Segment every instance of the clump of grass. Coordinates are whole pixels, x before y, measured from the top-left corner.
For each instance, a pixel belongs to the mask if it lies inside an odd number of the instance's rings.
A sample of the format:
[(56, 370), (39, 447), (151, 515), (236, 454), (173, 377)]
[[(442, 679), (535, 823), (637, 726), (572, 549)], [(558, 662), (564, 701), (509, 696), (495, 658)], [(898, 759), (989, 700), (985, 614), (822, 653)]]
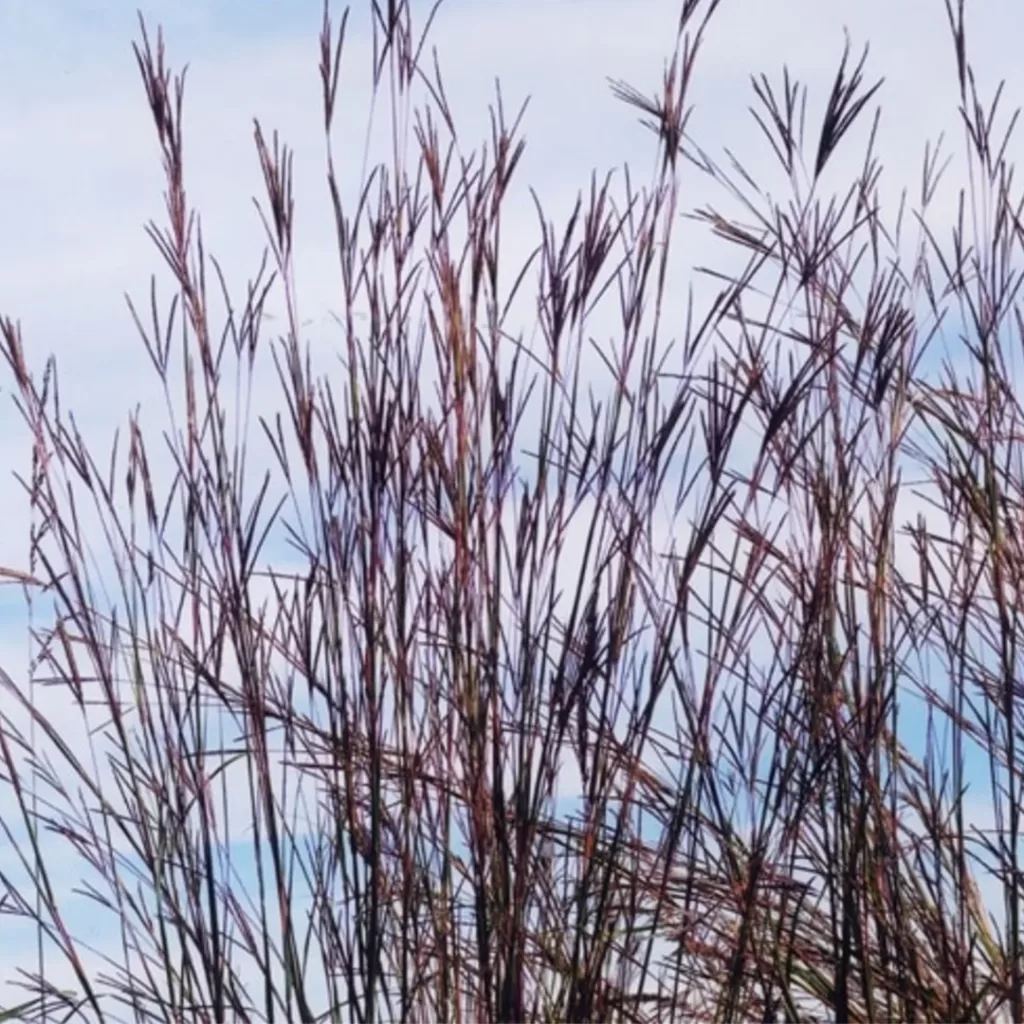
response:
[[(57, 365), (34, 372), (14, 320), (1, 322), (4, 358), (35, 447), (26, 489), (35, 516), (27, 569), (9, 573), (35, 601), (33, 678), (1, 677), (2, 830), (24, 873), (0, 876), (3, 909), (36, 927), (36, 966), (25, 965), (20, 1019), (159, 1020), (1022, 1020), (1019, 656), (1024, 479), (1013, 349), (1019, 343), (1022, 223), (997, 108), (976, 94), (961, 3), (947, 3), (970, 174), (951, 241), (926, 226), (942, 163), (928, 150), (917, 209), (882, 210), (872, 106), (884, 92), (847, 48), (813, 128), (805, 88), (789, 74), (753, 79), (754, 116), (791, 189), (773, 199), (737, 161), (723, 168), (688, 133), (689, 90), (717, 0), (685, 0), (669, 69), (654, 96), (622, 82), (613, 89), (649, 123), (661, 159), (648, 187), (593, 181), (561, 226), (538, 212), (539, 246), (523, 267), (502, 261), (502, 219), (523, 149), (522, 121), (494, 102), (491, 141), (468, 157), (407, 0), (373, 8), (373, 87), (390, 98), (393, 159), (369, 170), (356, 205), (345, 205), (332, 154), (326, 171), (339, 260), (341, 370), (315, 372), (296, 315), (290, 151), (256, 124), (268, 253), (240, 300), (232, 297), (186, 196), (183, 83), (144, 24), (136, 55), (166, 174), (166, 222), (149, 228), (174, 290), (130, 310), (169, 407), (161, 439), (131, 417), (125, 446), (97, 458), (60, 403)], [(684, 212), (743, 256), (739, 274), (708, 266), (718, 298), (679, 324), (667, 319), (670, 254)], [(325, 13), (319, 50), (325, 136), (331, 148), (346, 25)], [(682, 179), (708, 175), (745, 214), (683, 208)], [(117, 930), (118, 949), (96, 951), (69, 919), (82, 900)], [(822, 185), (862, 121), (867, 132), (863, 159), (834, 196)], [(254, 367), (273, 358), (280, 408), (251, 407)], [(533, 286), (537, 344), (513, 333), (509, 308)], [(602, 302), (619, 316), (612, 344), (593, 342), (590, 327)], [(265, 307), (277, 295), (288, 315), (282, 336), (266, 339)], [(291, 544), (287, 567), (269, 553), (273, 537)]]

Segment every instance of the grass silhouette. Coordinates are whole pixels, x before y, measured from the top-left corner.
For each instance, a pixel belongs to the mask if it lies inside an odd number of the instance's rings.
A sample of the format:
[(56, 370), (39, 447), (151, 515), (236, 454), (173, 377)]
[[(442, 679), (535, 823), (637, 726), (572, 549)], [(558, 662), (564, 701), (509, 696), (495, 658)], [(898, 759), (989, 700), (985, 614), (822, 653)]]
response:
[[(524, 147), (523, 120), (494, 102), (489, 142), (463, 151), (441, 76), (408, 0), (373, 1), (374, 87), (392, 121), (393, 161), (368, 168), (357, 204), (343, 203), (332, 139), (346, 26), (325, 10), (319, 53), (331, 220), (336, 227), (342, 345), (337, 369), (315, 373), (295, 309), (291, 155), (284, 141), (255, 124), (267, 250), (261, 272), (236, 301), (189, 205), (184, 165), (184, 84), (143, 22), (135, 52), (166, 175), (166, 219), (149, 231), (175, 289), (130, 310), (167, 401), (168, 425), (158, 437), (133, 414), (122, 446), (95, 456), (60, 401), (56, 363), (34, 373), (17, 322), (0, 322), (5, 368), (33, 439), (31, 564), (4, 573), (32, 602), (35, 656), (30, 680), (1, 675), (1, 829), (29, 882), (0, 873), (0, 907), (35, 928), (39, 965), (21, 978), (31, 1002), (9, 1012), (24, 1020), (1024, 1020), (1021, 932), (1021, 716), (1016, 714), (1024, 597), (1024, 433), (1013, 355), (1021, 340), (1022, 206), (1005, 153), (1015, 119), (977, 94), (961, 1), (946, 0), (968, 173), (950, 241), (927, 226), (944, 160), (927, 150), (917, 208), (881, 209), (873, 116), (884, 91), (848, 46), (813, 123), (806, 89), (789, 73), (752, 79), (754, 119), (791, 188), (774, 199), (736, 159), (722, 166), (687, 132), (688, 92), (718, 0), (684, 0), (672, 59), (656, 93), (614, 81), (613, 92), (650, 127), (660, 160), (648, 186), (593, 179), (565, 224), (551, 224), (538, 204), (539, 246), (522, 267), (502, 261), (502, 213)], [(736, 268), (698, 267), (719, 292), (709, 308), (670, 318), (668, 262), (682, 214), (734, 250)], [(62, 838), (95, 914), (117, 923), (119, 948), (98, 962), (69, 919), (68, 865), (52, 863), (43, 836)], [(686, 206), (682, 180), (693, 173), (714, 180), (743, 215)], [(868, 141), (855, 174), (834, 194), (823, 185), (858, 125)], [(253, 366), (272, 357), (282, 400), (277, 411), (251, 405)], [(58, 689), (82, 728), (74, 733), (36, 700), (40, 686)], [(529, 295), (537, 342), (509, 330), (509, 306)], [(602, 345), (588, 327), (601, 302), (618, 313), (616, 337)], [(289, 314), (280, 337), (268, 341), (265, 305), (279, 294)], [(55, 960), (74, 972), (74, 992), (46, 980)], [(272, 565), (273, 536), (287, 538), (291, 568)], [(956, 355), (936, 352), (951, 322)], [(604, 388), (586, 380), (585, 365), (602, 367)]]

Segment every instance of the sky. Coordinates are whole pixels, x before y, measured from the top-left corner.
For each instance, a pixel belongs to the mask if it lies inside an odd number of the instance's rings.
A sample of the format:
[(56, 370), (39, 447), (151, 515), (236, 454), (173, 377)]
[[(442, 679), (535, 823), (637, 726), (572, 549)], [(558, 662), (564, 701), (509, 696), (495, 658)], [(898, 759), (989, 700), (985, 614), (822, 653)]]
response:
[[(112, 0), (0, 0), (0, 313), (20, 319), (30, 364), (39, 369), (51, 353), (59, 360), (64, 404), (75, 409), (80, 429), (102, 449), (137, 401), (149, 412), (163, 401), (125, 306), (125, 292), (143, 303), (159, 259), (143, 227), (163, 214), (160, 162), (130, 44), (137, 34), (136, 4)], [(250, 197), (262, 192), (252, 141), (252, 118), (280, 132), (296, 154), (298, 312), (312, 340), (328, 350), (339, 304), (326, 190), (317, 62), (320, 0), (167, 0), (142, 5), (149, 26), (163, 25), (171, 65), (190, 64), (186, 112), (186, 170), (190, 199), (202, 210), (205, 236), (237, 290), (257, 268), (264, 233)], [(675, 0), (447, 0), (432, 30), (460, 133), (470, 143), (487, 137), (487, 106), (498, 78), (507, 110), (530, 98), (523, 128), (529, 144), (517, 178), (535, 189), (550, 216), (562, 218), (594, 169), (599, 175), (628, 161), (646, 175), (656, 159), (651, 136), (608, 89), (607, 78), (620, 79), (653, 94), (672, 50), (679, 5)], [(757, 172), (771, 158), (750, 117), (750, 73), (777, 75), (784, 61), (821, 101), (849, 31), (855, 55), (869, 41), (868, 77), (885, 77), (879, 147), (887, 171), (882, 193), (893, 198), (919, 181), (924, 144), (944, 132), (959, 143), (952, 52), (942, 0), (722, 0), (697, 66), (690, 133), (714, 153), (729, 145)], [(1024, 70), (1017, 52), (1024, 28), (1024, 8), (1015, 0), (987, 0), (970, 10), (970, 42), (984, 96), (1005, 76), (1008, 97), (1024, 95)], [(340, 124), (335, 143), (346, 188), (354, 190), (367, 132), (369, 51), (365, 5), (354, 4), (342, 75)], [(28, 509), (9, 476), (27, 467), (27, 437), (0, 373), (0, 567), (26, 565)], [(0, 590), (0, 664), (14, 678), (25, 676), (28, 649), (19, 595)], [(538, 241), (532, 200), (524, 185), (513, 197), (506, 242), (513, 263)], [(940, 192), (930, 222), (942, 234), (954, 223), (954, 195)], [(695, 206), (715, 195), (693, 174), (684, 181), (684, 206)], [(709, 262), (705, 249), (684, 254), (680, 280), (689, 283), (688, 264)], [(8, 967), (0, 943), (0, 987)], [(429, 5), (412, 0), (421, 20)]]

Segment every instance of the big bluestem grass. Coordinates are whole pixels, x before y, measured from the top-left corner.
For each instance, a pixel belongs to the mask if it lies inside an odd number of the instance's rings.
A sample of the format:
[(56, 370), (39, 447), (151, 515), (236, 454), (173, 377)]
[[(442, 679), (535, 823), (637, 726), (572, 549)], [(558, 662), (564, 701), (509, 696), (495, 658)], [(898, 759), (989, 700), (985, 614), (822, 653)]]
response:
[[(1024, 598), (1022, 418), (1013, 356), (1024, 335), (1019, 295), (1024, 229), (1005, 141), (1014, 121), (976, 91), (961, 2), (946, 1), (967, 174), (951, 239), (932, 233), (928, 212), (945, 163), (929, 148), (918, 194), (883, 210), (875, 126), (883, 97), (867, 56), (845, 51), (828, 95), (812, 97), (789, 72), (752, 79), (752, 113), (790, 192), (771, 196), (737, 160), (717, 161), (688, 132), (689, 93), (717, 0), (685, 0), (669, 65), (656, 91), (615, 81), (615, 94), (650, 126), (658, 157), (653, 182), (592, 180), (566, 223), (553, 224), (538, 205), (537, 248), (523, 266), (503, 258), (502, 227), (529, 120), (495, 100), (488, 143), (466, 153), (421, 21), (399, 0), (373, 5), (373, 86), (392, 129), (392, 159), (368, 168), (356, 203), (343, 200), (334, 130), (346, 21), (323, 16), (320, 64), (330, 221), (336, 226), (339, 361), (315, 370), (296, 314), (291, 153), (276, 133), (254, 126), (268, 248), (258, 276), (233, 296), (186, 191), (184, 81), (168, 70), (161, 36), (143, 28), (135, 52), (166, 175), (166, 218), (149, 230), (174, 289), (129, 309), (168, 404), (162, 433), (134, 414), (112, 452), (96, 456), (60, 401), (57, 364), (32, 368), (16, 321), (1, 322), (8, 377), (33, 440), (31, 472), (22, 482), (34, 510), (28, 565), (5, 575), (32, 599), (34, 655), (30, 679), (2, 676), (3, 840), (18, 866), (0, 876), (3, 911), (35, 929), (20, 975), (19, 1020), (1024, 1020), (1020, 865), (1022, 755), (1017, 705)], [(733, 251), (727, 266), (699, 265), (716, 297), (675, 317), (668, 269), (683, 216)], [(253, 367), (269, 357), (277, 371), (277, 407), (252, 405)], [(86, 902), (118, 942), (98, 953), (70, 910)], [(686, 208), (684, 182), (699, 176), (720, 186), (725, 207)], [(618, 318), (611, 340), (590, 333), (600, 303)], [(512, 330), (509, 309), (527, 302), (532, 337)], [(269, 301), (285, 309), (283, 333), (268, 339)], [(837, 153), (853, 171), (829, 194)], [(285, 569), (269, 553), (274, 537), (290, 545)]]

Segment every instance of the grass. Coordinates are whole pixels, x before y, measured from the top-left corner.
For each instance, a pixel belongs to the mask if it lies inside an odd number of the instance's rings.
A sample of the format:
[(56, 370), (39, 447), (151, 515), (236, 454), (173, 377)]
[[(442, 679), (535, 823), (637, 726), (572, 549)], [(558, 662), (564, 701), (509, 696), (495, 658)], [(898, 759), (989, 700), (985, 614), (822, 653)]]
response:
[[(184, 86), (144, 23), (135, 52), (166, 175), (166, 219), (149, 230), (174, 290), (130, 309), (168, 405), (162, 432), (131, 416), (123, 444), (96, 456), (59, 400), (57, 364), (31, 368), (17, 322), (0, 323), (7, 374), (35, 446), (24, 486), (34, 514), (28, 565), (4, 571), (32, 606), (34, 655), (31, 679), (0, 675), (1, 830), (21, 867), (0, 873), (0, 907), (32, 928), (36, 948), (15, 1015), (24, 1020), (1024, 1020), (1021, 932), (1021, 671), (1024, 467), (1015, 353), (1021, 342), (1022, 205), (1005, 152), (1015, 118), (976, 91), (961, 0), (945, 6), (960, 97), (966, 178), (951, 239), (929, 229), (929, 211), (944, 165), (940, 148), (927, 150), (917, 201), (882, 210), (871, 61), (846, 50), (814, 124), (805, 88), (788, 73), (752, 80), (754, 120), (790, 188), (774, 198), (735, 160), (722, 167), (688, 133), (689, 90), (718, 1), (684, 0), (673, 58), (656, 93), (613, 82), (614, 93), (649, 125), (660, 160), (648, 186), (593, 179), (564, 225), (538, 214), (539, 246), (523, 267), (502, 260), (502, 217), (524, 145), (524, 120), (494, 101), (490, 142), (469, 154), (461, 146), (440, 73), (407, 0), (374, 3), (374, 86), (392, 127), (392, 161), (368, 168), (357, 204), (345, 205), (333, 154), (326, 169), (338, 256), (340, 364), (315, 372), (294, 310), (292, 158), (283, 140), (255, 125), (267, 250), (260, 274), (234, 298), (188, 201), (183, 158)], [(683, 214), (732, 250), (729, 265), (697, 268), (718, 290), (710, 307), (670, 317), (669, 264)], [(320, 47), (324, 129), (330, 155), (346, 24), (325, 11)], [(117, 927), (118, 947), (98, 953), (71, 920), (83, 907)], [(693, 174), (714, 180), (730, 208), (686, 210), (684, 181)], [(267, 358), (277, 370), (277, 409), (252, 405), (253, 372)], [(826, 190), (859, 132), (865, 148), (844, 185)], [(268, 341), (265, 308), (275, 295), (289, 313), (282, 334)], [(514, 303), (530, 302), (535, 342), (509, 328)], [(598, 306), (619, 316), (609, 345), (590, 336)]]

